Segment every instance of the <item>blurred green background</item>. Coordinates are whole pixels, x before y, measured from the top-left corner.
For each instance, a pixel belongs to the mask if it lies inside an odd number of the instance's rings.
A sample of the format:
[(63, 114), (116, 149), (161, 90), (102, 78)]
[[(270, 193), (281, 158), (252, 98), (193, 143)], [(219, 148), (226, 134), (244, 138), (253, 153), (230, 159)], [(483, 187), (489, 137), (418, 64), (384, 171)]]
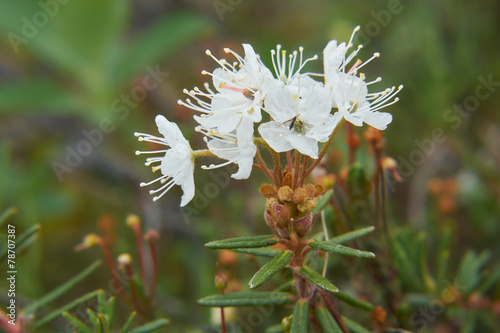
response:
[[(500, 159), (500, 43), (500, 2), (493, 0), (336, 1), (166, 0), (64, 0), (20, 1), (0, 0), (0, 209), (16, 205), (20, 212), (10, 220), (23, 230), (37, 223), (43, 225), (39, 239), (18, 260), (18, 289), (21, 301), (34, 300), (67, 280), (102, 255), (97, 248), (77, 253), (73, 249), (87, 233), (97, 232), (97, 220), (105, 213), (116, 218), (116, 254), (127, 251), (136, 256), (133, 233), (125, 225), (126, 214), (135, 213), (143, 218), (144, 228), (160, 229), (159, 260), (158, 311), (172, 319), (174, 327), (196, 327), (209, 324), (209, 312), (195, 304), (199, 297), (214, 293), (215, 255), (202, 247), (207, 241), (231, 236), (262, 234), (269, 232), (262, 218), (264, 200), (256, 192), (263, 178), (254, 171), (249, 181), (232, 181), (226, 186), (227, 171), (195, 172), (198, 195), (185, 211), (179, 208), (181, 190), (176, 188), (155, 204), (145, 188), (138, 187), (139, 182), (153, 179), (149, 169), (143, 166), (143, 156), (134, 156), (134, 150), (147, 148), (134, 137), (133, 132), (156, 133), (154, 115), (161, 114), (179, 123), (194, 148), (202, 147), (202, 137), (194, 135), (192, 113), (177, 104), (183, 89), (199, 86), (207, 79), (199, 73), (204, 69), (210, 71), (217, 65), (203, 53), (208, 47), (217, 57), (224, 57), (224, 46), (241, 53), (241, 43), (251, 43), (266, 64), (270, 65), (269, 51), (278, 43), (290, 51), (304, 45), (306, 55), (320, 54), (330, 39), (347, 40), (356, 24), (362, 25), (357, 40), (365, 46), (359, 57), (366, 59), (379, 50), (382, 56), (364, 69), (370, 80), (382, 75), (381, 87), (404, 84), (400, 102), (387, 110), (395, 116), (386, 133), (388, 155), (399, 161), (404, 181), (390, 192), (390, 219), (418, 230), (425, 230), (429, 221), (438, 218), (425, 184), (432, 178), (455, 178), (459, 188), (456, 217), (458, 236), (453, 240), (457, 258), (469, 247), (479, 250), (489, 248), (500, 255), (500, 181), (498, 172)], [(62, 305), (81, 294), (108, 285), (109, 275), (104, 266), (53, 305)], [(109, 132), (94, 137), (97, 143), (82, 148), (86, 155), (66, 169), (61, 169), (71, 151), (103, 126)], [(144, 77), (151, 77), (154, 71), (159, 85), (152, 89), (144, 89)], [(233, 273), (245, 283), (255, 267)], [(431, 141), (435, 130), (443, 129), (447, 139)], [(321, 70), (321, 60), (309, 68)], [(126, 101), (131, 93), (141, 97)], [(496, 82), (484, 88), (484, 80)], [(464, 112), (455, 111), (465, 103)]]

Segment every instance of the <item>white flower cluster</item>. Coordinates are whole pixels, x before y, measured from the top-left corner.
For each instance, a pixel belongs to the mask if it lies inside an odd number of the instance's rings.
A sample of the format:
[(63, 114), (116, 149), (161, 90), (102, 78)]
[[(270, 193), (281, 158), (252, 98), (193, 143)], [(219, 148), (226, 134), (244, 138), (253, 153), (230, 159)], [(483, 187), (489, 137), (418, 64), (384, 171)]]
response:
[[(254, 142), (255, 123), (259, 123), (258, 132), (268, 145), (277, 153), (290, 151), (294, 149), (314, 159), (318, 159), (318, 142), (327, 142), (343, 118), (358, 127), (365, 123), (383, 131), (392, 120), (391, 114), (379, 110), (398, 101), (395, 96), (403, 86), (388, 88), (382, 91), (369, 93), (368, 86), (381, 81), (381, 77), (369, 82), (365, 82), (365, 75), (358, 70), (380, 55), (376, 53), (365, 62), (355, 59), (362, 46), (355, 47), (351, 44), (358, 27), (354, 31), (349, 42), (339, 43), (335, 40), (330, 41), (323, 52), (324, 70), (323, 74), (302, 72), (308, 62), (318, 60), (318, 55), (304, 60), (302, 48), (289, 54), (278, 45), (271, 53), (274, 72), (267, 68), (249, 44), (243, 44), (244, 58), (228, 48), (223, 51), (235, 57), (235, 62), (215, 58), (208, 49), (206, 53), (221, 66), (210, 73), (203, 70), (202, 74), (211, 76), (214, 89), (206, 82), (203, 89), (183, 90), (190, 97), (178, 103), (200, 113), (194, 116), (199, 125), (196, 130), (205, 136), (209, 152), (226, 161), (217, 165), (201, 166), (205, 169), (212, 169), (236, 162), (239, 171), (231, 176), (236, 179), (249, 178), (257, 149)], [(194, 160), (197, 155), (190, 147), (177, 126), (160, 115), (155, 120), (164, 139), (145, 134), (136, 133), (140, 140), (168, 145), (170, 149), (155, 151), (165, 156), (147, 159), (146, 165), (161, 163), (152, 170), (161, 170), (162, 176), (149, 183), (141, 183), (142, 187), (158, 181), (163, 185), (150, 193), (160, 193), (153, 200), (160, 198), (174, 185), (180, 185), (184, 191), (181, 206), (187, 204), (195, 195), (193, 178)], [(262, 110), (269, 115), (270, 121), (262, 123)], [(322, 81), (313, 79), (322, 77)]]

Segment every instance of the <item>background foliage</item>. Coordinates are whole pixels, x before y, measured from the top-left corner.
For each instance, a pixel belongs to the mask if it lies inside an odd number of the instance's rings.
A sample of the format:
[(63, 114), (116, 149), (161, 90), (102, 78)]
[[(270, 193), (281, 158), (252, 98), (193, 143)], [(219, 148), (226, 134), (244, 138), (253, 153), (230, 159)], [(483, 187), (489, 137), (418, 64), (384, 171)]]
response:
[[(459, 270), (460, 258), (487, 250), (493, 260), (485, 265), (491, 271), (500, 251), (499, 165), (500, 159), (499, 84), (469, 112), (457, 113), (453, 107), (471, 101), (483, 79), (500, 82), (499, 44), (500, 2), (491, 0), (471, 2), (463, 0), (367, 1), (237, 1), (73, 0), (57, 2), (57, 12), (44, 24), (35, 17), (47, 2), (0, 0), (0, 175), (0, 209), (16, 206), (20, 212), (9, 220), (24, 231), (37, 224), (41, 226), (39, 237), (18, 259), (18, 301), (29, 303), (64, 283), (102, 255), (96, 248), (81, 252), (72, 251), (86, 234), (97, 231), (96, 223), (106, 213), (116, 220), (116, 254), (129, 250), (134, 255), (134, 235), (125, 225), (126, 214), (135, 213), (143, 218), (144, 227), (161, 230), (156, 312), (171, 319), (172, 332), (210, 324), (210, 311), (195, 304), (199, 297), (215, 293), (214, 281), (216, 254), (203, 248), (207, 241), (229, 237), (269, 233), (262, 219), (264, 200), (256, 190), (262, 179), (256, 171), (247, 182), (225, 182), (225, 171), (196, 173), (198, 194), (188, 211), (178, 209), (180, 193), (174, 190), (158, 203), (153, 203), (147, 191), (137, 185), (152, 176), (133, 151), (143, 148), (132, 132), (156, 133), (153, 118), (160, 113), (190, 129), (194, 125), (189, 112), (176, 104), (184, 89), (199, 85), (206, 79), (199, 74), (202, 69), (210, 70), (216, 66), (203, 52), (208, 48), (221, 57), (223, 46), (239, 51), (241, 42), (251, 43), (267, 64), (270, 49), (279, 43), (289, 50), (304, 46), (307, 54), (320, 53), (329, 39), (347, 40), (355, 25), (362, 25), (360, 41), (365, 47), (363, 58), (378, 50), (383, 56), (365, 69), (369, 78), (381, 74), (386, 86), (404, 84), (400, 102), (390, 110), (395, 119), (386, 132), (387, 154), (399, 162), (403, 181), (389, 191), (388, 220), (402, 245), (412, 248), (420, 231), (431, 239), (428, 251), (430, 258), (446, 224), (454, 229), (450, 242), (450, 273), (445, 277), (452, 284)], [(102, 119), (110, 119), (113, 128), (75, 168), (58, 179), (52, 162), (65, 163), (69, 147), (74, 149), (85, 137), (82, 132), (99, 128)], [(86, 293), (109, 285), (109, 274), (103, 265), (49, 307), (55, 309)], [(445, 220), (439, 200), (428, 192), (427, 182), (434, 177), (456, 181), (455, 208)], [(122, 100), (148, 75), (148, 68), (168, 73), (157, 88), (147, 91), (146, 99), (132, 106)], [(228, 268), (235, 279), (245, 285), (257, 266), (239, 254), (237, 268)], [(334, 277), (341, 281), (356, 281), (356, 271), (342, 262), (333, 264), (343, 270)], [(278, 323), (287, 312), (275, 311), (264, 319), (268, 325)], [(125, 320), (131, 310), (117, 301), (117, 314)], [(435, 129), (442, 129), (447, 139), (431, 142)], [(345, 143), (340, 135), (336, 146), (345, 162)], [(13, 34), (26, 39), (13, 47)], [(418, 324), (404, 323), (408, 330), (419, 330)], [(26, 20), (37, 26), (27, 35)], [(200, 137), (192, 137), (193, 146), (201, 145)], [(329, 171), (338, 172), (343, 163), (338, 163)], [(426, 327), (432, 328), (440, 322), (432, 319)], [(66, 325), (62, 318), (52, 328)], [(239, 318), (247, 318), (243, 309)]]

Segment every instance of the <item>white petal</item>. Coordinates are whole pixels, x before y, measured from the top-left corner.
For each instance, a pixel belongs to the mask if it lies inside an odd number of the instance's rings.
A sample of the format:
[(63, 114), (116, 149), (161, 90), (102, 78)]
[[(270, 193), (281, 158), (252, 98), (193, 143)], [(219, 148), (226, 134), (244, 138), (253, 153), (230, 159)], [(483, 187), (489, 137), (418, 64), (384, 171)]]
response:
[(259, 126), (258, 130), (264, 140), (269, 144), (271, 148), (277, 152), (283, 152), (292, 150), (293, 148), (289, 141), (285, 137), (290, 134), (290, 130), (279, 123), (275, 121), (270, 122), (266, 123)]
[(176, 123), (168, 121), (165, 117), (161, 115), (157, 115), (155, 119), (156, 124), (160, 133), (164, 136), (169, 146), (174, 146), (178, 144), (189, 145), (183, 135)]
[(185, 171), (185, 176), (183, 179), (182, 183), (180, 185), (183, 191), (183, 196), (182, 194), (180, 206), (183, 207), (189, 203), (193, 198), (195, 194), (194, 173), (194, 164), (190, 163), (187, 167)]
[(307, 155), (314, 159), (318, 159), (318, 144), (315, 139), (309, 138), (304, 135), (299, 135), (295, 133), (294, 134), (287, 136), (286, 140), (287, 139), (293, 147), (303, 154)]

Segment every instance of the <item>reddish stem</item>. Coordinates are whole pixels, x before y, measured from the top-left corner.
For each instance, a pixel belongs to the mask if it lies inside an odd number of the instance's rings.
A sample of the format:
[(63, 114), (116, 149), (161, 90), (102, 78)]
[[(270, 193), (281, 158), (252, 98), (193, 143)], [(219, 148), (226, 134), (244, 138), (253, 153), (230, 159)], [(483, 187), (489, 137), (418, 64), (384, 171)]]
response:
[(327, 308), (332, 315), (334, 319), (343, 333), (350, 333), (350, 332), (347, 326), (343, 320), (339, 312), (334, 303), (331, 295), (327, 292), (323, 290), (319, 290), (321, 297), (323, 300)]
[(133, 224), (131, 226), (135, 234), (138, 251), (140, 267), (140, 276), (143, 286), (144, 289), (147, 289), (146, 271), (145, 264), (145, 256), (144, 251), (143, 240), (139, 224)]
[(157, 278), (157, 258), (155, 244), (154, 244), (150, 242), (149, 245), (150, 252), (152, 263), (152, 279), (150, 287), (150, 298), (154, 298), (156, 288)]
[(131, 291), (133, 301), (135, 310), (140, 313), (140, 305), (138, 296), (138, 292), (136, 284), (133, 278), (133, 270), (131, 264), (126, 264), (125, 266), (125, 270), (127, 275), (127, 279), (129, 283)]
[(349, 165), (352, 165), (354, 162), (354, 150), (351, 144), (352, 140), (353, 134), (352, 124), (348, 122), (346, 125), (347, 135), (348, 156), (349, 160)]
[(125, 294), (123, 286), (121, 284), (117, 274), (117, 270), (116, 269), (109, 249), (107, 245), (103, 239), (99, 237), (99, 245), (100, 245), (103, 252), (108, 269), (110, 272), (113, 282), (115, 288), (118, 292), (122, 299), (126, 301), (127, 302), (131, 302), (130, 301), (127, 295)]

